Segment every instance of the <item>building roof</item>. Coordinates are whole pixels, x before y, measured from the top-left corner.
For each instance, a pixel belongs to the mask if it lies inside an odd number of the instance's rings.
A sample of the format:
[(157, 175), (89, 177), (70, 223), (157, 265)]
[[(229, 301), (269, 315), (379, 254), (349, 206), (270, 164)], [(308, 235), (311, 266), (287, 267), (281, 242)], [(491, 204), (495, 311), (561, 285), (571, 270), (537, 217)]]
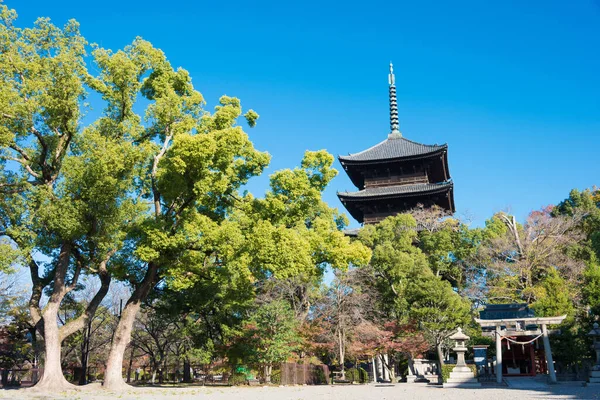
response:
[(403, 137), (399, 134), (390, 134), (387, 139), (368, 149), (357, 153), (346, 156), (338, 156), (340, 162), (365, 162), (379, 160), (409, 158), (428, 155), (434, 153), (447, 149), (447, 145), (427, 145), (414, 142)]
[(351, 228), (343, 230), (343, 233), (347, 236), (353, 237), (357, 237), (359, 232), (361, 228)]
[(453, 183), (450, 181), (439, 183), (425, 183), (406, 185), (399, 185), (380, 187), (368, 188), (355, 192), (338, 192), (338, 197), (348, 199), (353, 198), (360, 199), (376, 197), (380, 197), (400, 195), (405, 195), (420, 194), (446, 190), (453, 187)]
[(509, 303), (507, 304), (486, 304), (484, 310), (480, 310), (480, 319), (485, 320), (507, 319), (528, 318), (536, 316), (534, 312), (526, 303)]
[(551, 317), (534, 317), (511, 319), (496, 319), (492, 320), (475, 318), (475, 321), (482, 327), (488, 327), (505, 326), (509, 330), (518, 330), (523, 328), (528, 325), (540, 325), (547, 324), (556, 325), (562, 323), (566, 316), (565, 314), (561, 316)]

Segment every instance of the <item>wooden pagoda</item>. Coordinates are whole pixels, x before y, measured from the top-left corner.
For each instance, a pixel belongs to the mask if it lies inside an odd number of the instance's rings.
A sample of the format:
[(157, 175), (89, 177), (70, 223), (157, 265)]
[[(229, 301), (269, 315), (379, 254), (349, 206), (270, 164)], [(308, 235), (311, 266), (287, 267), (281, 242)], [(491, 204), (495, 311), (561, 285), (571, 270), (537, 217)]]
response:
[(339, 161), (353, 183), (360, 190), (353, 192), (338, 192), (339, 199), (353, 217), (360, 223), (369, 224), (377, 223), (387, 217), (413, 209), (420, 204), (426, 207), (437, 205), (451, 213), (455, 211), (453, 196), (453, 184), (449, 173), (447, 155), (448, 145), (425, 145), (404, 138), (399, 129), (395, 81), (392, 64), (390, 64), (389, 85), (391, 131), (387, 139), (364, 151), (346, 156), (338, 156)]

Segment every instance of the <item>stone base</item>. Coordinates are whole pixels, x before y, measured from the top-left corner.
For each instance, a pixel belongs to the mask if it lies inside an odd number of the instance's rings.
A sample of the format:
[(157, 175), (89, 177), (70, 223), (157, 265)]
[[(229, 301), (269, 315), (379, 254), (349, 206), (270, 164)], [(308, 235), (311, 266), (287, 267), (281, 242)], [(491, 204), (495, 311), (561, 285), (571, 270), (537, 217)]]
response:
[(455, 367), (451, 373), (449, 378), (446, 383), (443, 384), (443, 387), (462, 387), (466, 388), (475, 387), (481, 387), (481, 383), (478, 382), (470, 368), (465, 366), (466, 367)]
[(407, 375), (406, 380), (407, 378), (407, 383), (415, 383), (417, 379), (417, 376), (415, 375)]
[(596, 385), (600, 384), (600, 370), (592, 370), (591, 372), (590, 370), (590, 375), (588, 379), (588, 384)]
[(443, 384), (444, 389), (445, 388), (479, 388), (483, 385), (480, 383), (475, 380), (474, 382), (470, 382), (452, 383), (448, 382)]

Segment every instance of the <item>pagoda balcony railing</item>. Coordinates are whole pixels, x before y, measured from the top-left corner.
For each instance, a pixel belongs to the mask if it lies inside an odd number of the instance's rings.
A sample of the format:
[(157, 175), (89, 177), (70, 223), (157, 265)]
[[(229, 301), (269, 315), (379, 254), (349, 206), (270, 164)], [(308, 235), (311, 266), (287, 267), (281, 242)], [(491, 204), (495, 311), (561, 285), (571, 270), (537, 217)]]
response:
[(370, 224), (374, 224), (378, 223), (382, 221), (386, 218), (391, 215), (395, 215), (397, 213), (380, 213), (376, 214), (364, 215), (363, 219), (363, 223), (366, 225)]
[(402, 176), (392, 176), (383, 178), (369, 178), (365, 179), (365, 188), (372, 187), (382, 187), (396, 185), (402, 185), (422, 183), (429, 183), (428, 175), (424, 175)]

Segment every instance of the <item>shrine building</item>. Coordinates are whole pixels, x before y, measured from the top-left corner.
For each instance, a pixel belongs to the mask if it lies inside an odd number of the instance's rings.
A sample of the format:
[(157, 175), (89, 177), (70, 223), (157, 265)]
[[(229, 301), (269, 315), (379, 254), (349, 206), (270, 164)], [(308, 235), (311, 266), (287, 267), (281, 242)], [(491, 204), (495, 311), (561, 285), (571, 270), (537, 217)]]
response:
[(557, 381), (549, 338), (550, 331), (547, 326), (561, 324), (567, 315), (552, 317), (536, 317), (533, 311), (525, 304), (488, 304), (480, 314), (480, 318), (475, 320), (482, 328), (484, 336), (494, 337), (496, 344), (496, 357), (495, 370), (497, 383), (502, 383), (502, 376), (535, 376), (539, 374), (548, 374), (551, 382), (556, 383)]
[(453, 192), (453, 185), (448, 168), (447, 145), (428, 145), (415, 142), (404, 137), (399, 129), (395, 79), (392, 63), (390, 64), (389, 85), (390, 120), (391, 131), (385, 140), (361, 152), (338, 157), (339, 161), (358, 191), (350, 192), (338, 192), (339, 199), (351, 215), (361, 224), (375, 224), (387, 217), (408, 211), (420, 205), (427, 207), (437, 205), (451, 214), (455, 211)]

